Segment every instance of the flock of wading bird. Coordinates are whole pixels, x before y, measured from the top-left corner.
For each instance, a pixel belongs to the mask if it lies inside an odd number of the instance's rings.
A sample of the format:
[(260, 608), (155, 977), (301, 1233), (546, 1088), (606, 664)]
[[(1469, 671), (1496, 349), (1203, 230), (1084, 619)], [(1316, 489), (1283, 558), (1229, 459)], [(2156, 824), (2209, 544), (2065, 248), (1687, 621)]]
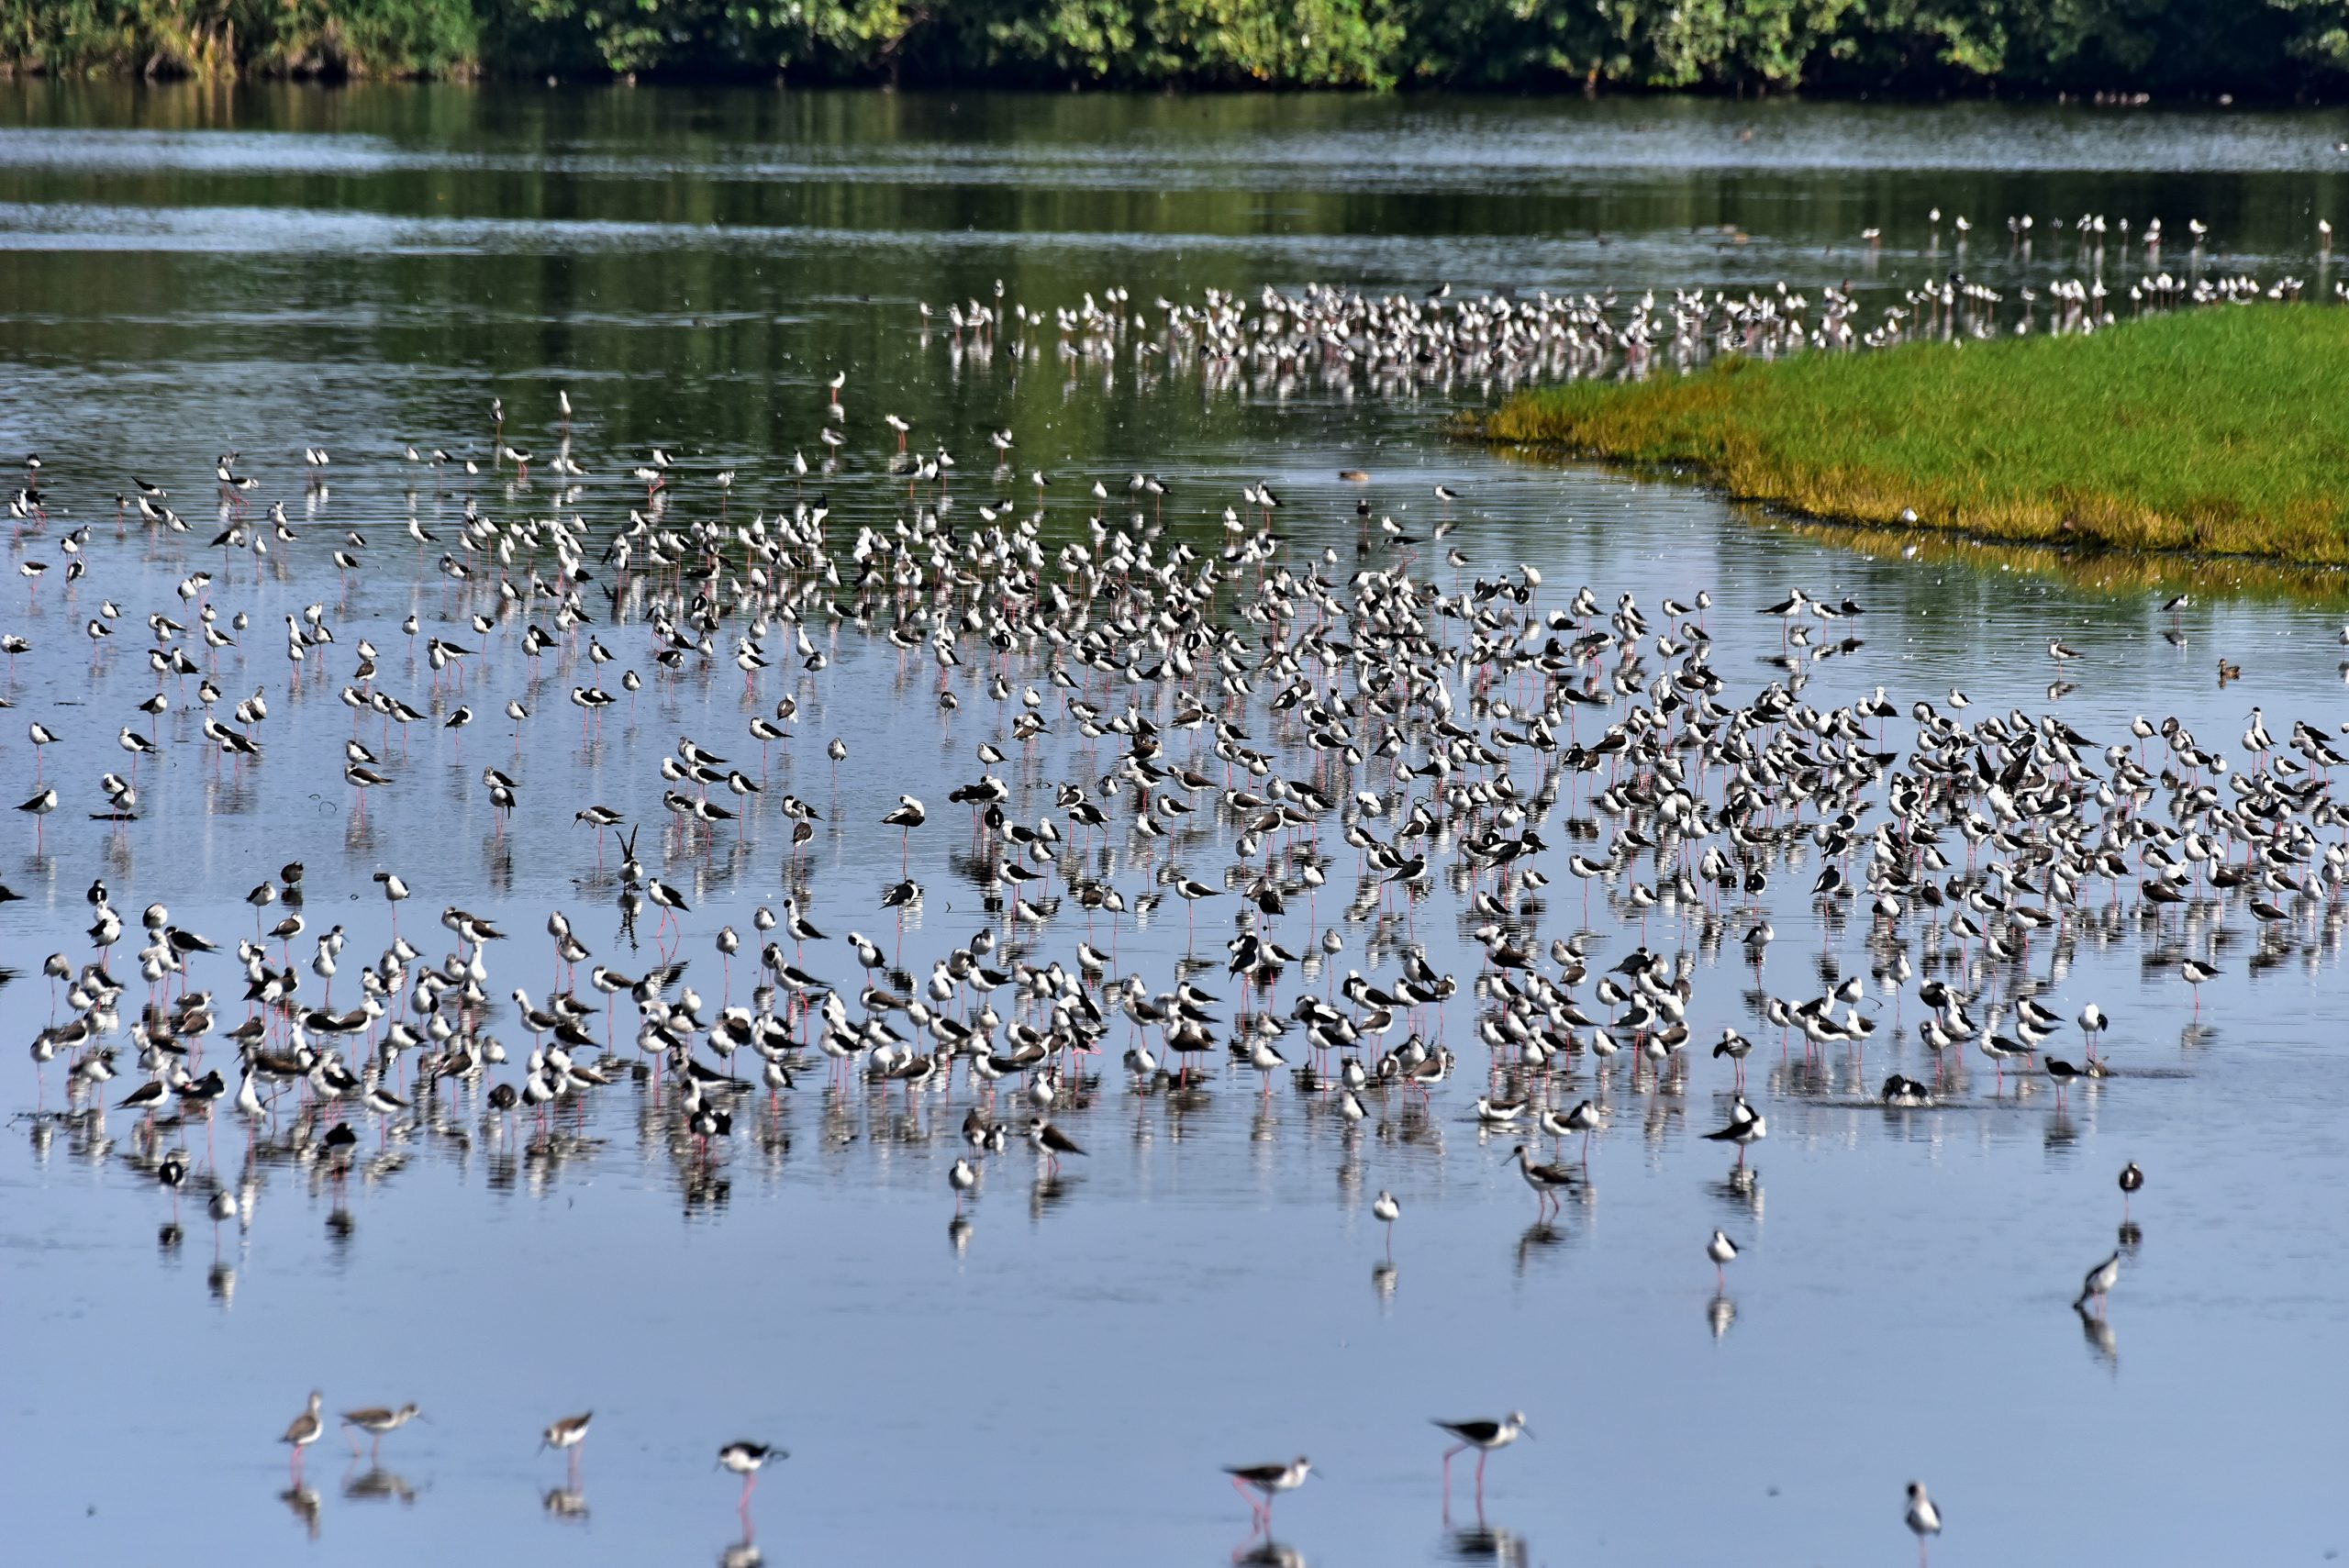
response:
[[(623, 973), (557, 908), (545, 917), (556, 983), (540, 996), (492, 980), (491, 955), (531, 951), (492, 917), (444, 906), (437, 959), (398, 929), (415, 867), (373, 872), (393, 933), (379, 952), (345, 955), (345, 928), (312, 929), (301, 863), (244, 890), (255, 929), (229, 943), (88, 883), (85, 934), (47, 959), (52, 1020), (33, 1037), (42, 1124), (106, 1153), (109, 1113), (136, 1113), (128, 1161), (171, 1191), (199, 1190), (212, 1223), (252, 1225), (263, 1152), (338, 1181), (375, 1143), (505, 1134), (524, 1117), (551, 1149), (597, 1095), (637, 1095), (692, 1180), (707, 1177), (763, 1095), (770, 1120), (807, 1073), (827, 1073), (829, 1103), (974, 1095), (946, 1182), (957, 1212), (1015, 1140), (1056, 1173), (1119, 1051), (1127, 1092), (1190, 1107), (1227, 1072), (1287, 1084), (1346, 1125), (1427, 1115), (1454, 1082), (1545, 1212), (1579, 1193), (1616, 1093), (1686, 1097), (1699, 1057), (1723, 1083), (1716, 1142), (1735, 1146), (1734, 1190), (1770, 1122), (1745, 1085), (1749, 1053), (1775, 1050), (1789, 1096), (1830, 1096), (1829, 1053), (1863, 1052), (1913, 980), (1926, 1076), (1890, 1073), (1876, 1096), (1890, 1115), (1918, 1115), (1972, 1097), (1969, 1053), (2026, 1094), (2114, 1076), (2102, 1008), (2064, 1002), (2032, 954), (2132, 915), (2151, 967), (2199, 995), (2228, 912), (2245, 906), (2266, 951), (2336, 908), (2349, 858), (2327, 777), (2344, 760), (2321, 728), (2251, 717), (2239, 761), (2168, 718), (2091, 737), (2052, 710), (2084, 666), (2071, 647), (2050, 643), (2050, 711), (1972, 714), (1962, 692), (1814, 706), (1803, 695), (1817, 664), (1861, 648), (1862, 605), (1798, 589), (1768, 605), (1558, 592), (1533, 567), (1479, 564), (1453, 538), (1453, 491), (1407, 526), (1362, 497), (1322, 550), (1296, 548), (1269, 484), (1247, 485), (1196, 539), (1165, 526), (1170, 482), (1152, 473), (1089, 484), (1081, 523), (1007, 501), (957, 505), (951, 453), (912, 453), (907, 420), (881, 473), (897, 518), (846, 528), (795, 458), (787, 504), (742, 517), (730, 473), (694, 473), (660, 450), (627, 463), (627, 523), (592, 529), (576, 511), (594, 477), (571, 454), (568, 397), (544, 516), (498, 405), (488, 461), (408, 448), (408, 514), (388, 540), (349, 527), (322, 540), (343, 598), (433, 559), (441, 613), (356, 630), (325, 600), (284, 615), (281, 695), (238, 578), (281, 582), (306, 531), (228, 453), (217, 466), (219, 569), (199, 568), (166, 486), (137, 476), (101, 522), (51, 517), (36, 458), (11, 506), (29, 607), (52, 565), (87, 646), (91, 705), (31, 722), (33, 867), (53, 875), (42, 834), (71, 786), (41, 776), (67, 725), (111, 730), (124, 758), (88, 803), (114, 841), (142, 823), (140, 768), (273, 772), (276, 705), (348, 706), (350, 735), (290, 767), (341, 772), (358, 821), (371, 794), (417, 787), (477, 717), (467, 690), (501, 660), (567, 692), (586, 734), (642, 689), (719, 715), (734, 666), (751, 717), (618, 772), (602, 800), (526, 800), (530, 700), (506, 698), (516, 757), (480, 774), (496, 817), (584, 826), (626, 938), (652, 905), (658, 961)], [(798, 713), (829, 680), (895, 664), (897, 703), (976, 716), (972, 772), (938, 808), (858, 771), (875, 748), (802, 736)], [(704, 938), (727, 977), (716, 1006), (685, 977), (691, 894), (639, 857), (640, 824), (668, 817), (660, 870), (706, 863), (763, 820), (783, 825), (780, 912), (761, 902)], [(907, 920), (930, 895), (911, 873), (914, 838), (947, 831), (988, 918), (920, 973), (901, 962)], [(879, 844), (870, 922), (896, 926), (890, 945), (814, 918), (807, 844), (851, 815)], [(1768, 988), (1773, 881), (1801, 891), (1829, 935), (1860, 924), (1869, 969)], [(1117, 950), (1169, 897), (1233, 916), (1221, 958), (1126, 972)], [(1750, 967), (1749, 1029), (1693, 1036), (1698, 953), (1650, 946), (1651, 919)], [(1712, 660), (1717, 616), (1774, 617), (1779, 648), (1759, 689), (1737, 693)], [(1439, 968), (1413, 917), (1442, 888), (1467, 934), (1473, 974)], [(1310, 1470), (1302, 1459), (1230, 1470), (1260, 1525)], [(2087, 1273), (2074, 1305), (2094, 1333), (2134, 1229)], [(1442, 1425), (1482, 1459), (1527, 1430), (1516, 1414)], [(1545, 890), (1563, 873), (1582, 894), (1586, 929), (1544, 937)], [(7, 634), (7, 660), (83, 663), (76, 639)], [(223, 1177), (209, 1155), (221, 1116), (250, 1129), (243, 1175)], [(145, 696), (116, 712), (118, 639), (141, 642)], [(378, 1439), (417, 1415), (414, 1405), (346, 1412), (344, 1425)], [(786, 778), (829, 776), (829, 814), (772, 784), (777, 749)], [(779, 1449), (739, 1440), (718, 1461), (751, 1485)], [(818, 474), (838, 473), (841, 380), (834, 380)], [(317, 1395), (284, 1436), (296, 1457), (327, 1429)], [(717, 517), (677, 517), (684, 480), (708, 481)], [(459, 521), (425, 526), (412, 485), (427, 482)], [(1722, 1287), (1739, 1244), (1718, 1229), (1702, 1245)], [(731, 962), (747, 951), (757, 973), (748, 1003), (731, 1001)], [(1907, 1518), (1922, 1541), (1941, 1520), (1919, 1485)], [(473, 483), (511, 465), (507, 516)], [(586, 1416), (546, 1429), (575, 1460)], [(1403, 1208), (1383, 1190), (1372, 1208), (1391, 1240)], [(132, 591), (176, 574), (171, 599), (144, 606)], [(1619, 939), (1586, 929), (1596, 891)], [(332, 459), (306, 449), (314, 500)], [(46, 1108), (51, 1064), (64, 1073), (64, 1109)], [(1195, 982), (1219, 962), (1230, 1001)]]
[[(955, 365), (1053, 361), (1074, 379), (1081, 368), (1111, 379), (1122, 365), (1144, 384), (1174, 371), (1193, 373), (1207, 390), (1279, 398), (1311, 385), (1388, 396), (1697, 365), (1720, 353), (1771, 358), (1806, 350), (1871, 350), (1920, 339), (2089, 332), (2144, 315), (2255, 301), (2299, 301), (2309, 286), (2301, 276), (2210, 270), (2209, 227), (2190, 218), (2182, 239), (2154, 215), (2139, 224), (2097, 212), (2042, 224), (2026, 213), (2007, 217), (2003, 250), (1960, 214), (1948, 221), (1937, 207), (1926, 215), (1922, 245), (1898, 259), (1925, 275), (1895, 290), (1863, 286), (1887, 258), (1880, 228), (1860, 231), (1861, 281), (1794, 287), (1553, 294), (1545, 290), (1456, 295), (1448, 283), (1420, 295), (1375, 295), (1341, 287), (1261, 288), (1255, 296), (1209, 288), (1197, 304), (1156, 297), (1141, 306), (1122, 288), (1086, 294), (1077, 305), (1039, 311), (995, 294), (919, 314), (924, 343), (941, 338)], [(2320, 218), (2315, 228), (2320, 275), (2331, 269), (2332, 226)], [(1721, 249), (1745, 243), (1743, 231), (1722, 226)], [(820, 440), (836, 452), (847, 438), (827, 427)], [(2332, 297), (2349, 302), (2349, 277), (2333, 281)], [(1968, 274), (1974, 258), (1989, 270)]]

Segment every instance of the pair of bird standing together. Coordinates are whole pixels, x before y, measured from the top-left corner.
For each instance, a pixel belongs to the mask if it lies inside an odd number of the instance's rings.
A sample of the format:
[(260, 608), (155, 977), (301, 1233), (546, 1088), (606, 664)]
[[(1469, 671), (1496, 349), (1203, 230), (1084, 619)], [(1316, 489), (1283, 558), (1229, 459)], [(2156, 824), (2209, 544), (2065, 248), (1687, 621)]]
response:
[[(1443, 1485), (1447, 1503), (1450, 1493), (1449, 1467), (1454, 1456), (1472, 1448), (1478, 1451), (1476, 1491), (1480, 1511), (1482, 1506), (1485, 1462), (1491, 1452), (1513, 1443), (1520, 1436), (1531, 1436), (1525, 1414), (1512, 1411), (1501, 1420), (1475, 1419), (1456, 1422), (1438, 1418), (1431, 1423), (1459, 1440), (1443, 1454)], [(1253, 1525), (1269, 1533), (1273, 1500), (1278, 1496), (1301, 1486), (1312, 1470), (1310, 1459), (1301, 1454), (1289, 1462), (1223, 1467), (1234, 1488), (1249, 1499)]]

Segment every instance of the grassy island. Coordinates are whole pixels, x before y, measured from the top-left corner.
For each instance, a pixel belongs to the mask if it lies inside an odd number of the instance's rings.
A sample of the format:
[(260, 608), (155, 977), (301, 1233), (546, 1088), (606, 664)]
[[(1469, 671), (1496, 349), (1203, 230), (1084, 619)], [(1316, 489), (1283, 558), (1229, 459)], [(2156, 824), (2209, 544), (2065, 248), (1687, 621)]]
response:
[(1639, 464), (1693, 468), (1734, 495), (1840, 522), (1943, 528), (2002, 539), (2251, 555), (2304, 563), (2349, 564), (2349, 310), (2307, 306), (2212, 306), (2117, 326), (2089, 336), (1909, 344), (1877, 352), (1814, 353), (1771, 362), (1731, 359), (1688, 375), (1660, 373), (1642, 382), (1587, 382), (1520, 393), (1482, 424), (1486, 439)]

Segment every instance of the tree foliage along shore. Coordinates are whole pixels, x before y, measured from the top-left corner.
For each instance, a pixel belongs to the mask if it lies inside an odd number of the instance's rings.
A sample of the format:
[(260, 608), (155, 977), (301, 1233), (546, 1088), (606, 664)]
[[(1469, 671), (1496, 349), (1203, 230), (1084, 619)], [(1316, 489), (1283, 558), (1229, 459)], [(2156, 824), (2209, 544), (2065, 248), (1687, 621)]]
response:
[(452, 77), (640, 72), (928, 84), (1124, 87), (1593, 87), (1856, 92), (2136, 92), (2285, 97), (2349, 89), (2349, 0), (0, 0), (0, 72), (64, 75)]

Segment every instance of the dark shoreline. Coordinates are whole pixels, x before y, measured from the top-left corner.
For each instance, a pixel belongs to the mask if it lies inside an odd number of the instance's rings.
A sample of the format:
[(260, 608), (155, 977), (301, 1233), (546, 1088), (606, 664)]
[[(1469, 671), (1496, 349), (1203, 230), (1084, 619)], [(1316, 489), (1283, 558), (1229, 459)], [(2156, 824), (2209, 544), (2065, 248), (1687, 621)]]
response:
[(216, 74), (120, 70), (50, 71), (0, 60), (0, 88), (128, 86), (162, 89), (286, 86), (328, 91), (383, 86), (429, 86), (540, 90), (756, 88), (817, 92), (872, 92), (931, 96), (974, 94), (1010, 95), (1266, 99), (1314, 97), (1407, 100), (1460, 96), (1485, 100), (1658, 102), (1691, 99), (1720, 103), (1798, 103), (1907, 107), (1999, 104), (2038, 107), (2210, 112), (2310, 110), (2349, 103), (2349, 75), (2333, 83), (2334, 93), (2263, 91), (2261, 86), (2197, 89), (2162, 95), (2143, 91), (2087, 91), (1992, 82), (1912, 87), (1783, 86), (1705, 83), (1653, 87), (1624, 83), (1426, 81), (1384, 86), (1301, 83), (1237, 83), (1208, 79), (1144, 83), (1073, 78), (1051, 80), (1021, 75), (909, 77), (835, 75), (767, 68), (653, 68), (632, 72), (529, 66), (423, 72), (256, 68)]
[(803, 0), (789, 6), (743, 6), (718, 0), (0, 0), (0, 77), (70, 80), (607, 82), (701, 85), (754, 83), (973, 90), (1241, 93), (1450, 91), (1537, 96), (1675, 93), (1931, 103), (1954, 98), (2284, 105), (2349, 95), (2349, 41), (2332, 26), (2335, 12), (2298, 0), (2170, 0), (2157, 7), (2110, 0), (2031, 10), (1996, 0), (1954, 0), (1929, 14), (1882, 0), (1807, 8), (1797, 0), (1717, 0), (1686, 6), (1663, 0), (1563, 0), (1537, 8), (1505, 0), (1008, 0), (902, 6), (890, 0)]

